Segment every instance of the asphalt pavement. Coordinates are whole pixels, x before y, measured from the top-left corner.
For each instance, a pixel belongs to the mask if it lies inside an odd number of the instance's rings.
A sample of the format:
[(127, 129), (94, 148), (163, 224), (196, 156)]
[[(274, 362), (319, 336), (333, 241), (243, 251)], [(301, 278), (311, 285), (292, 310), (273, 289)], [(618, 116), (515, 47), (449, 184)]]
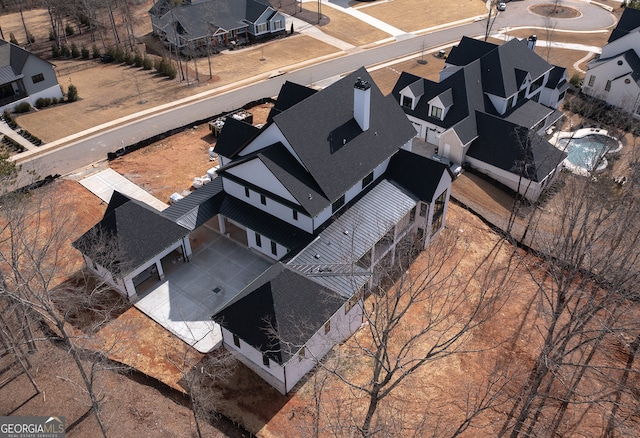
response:
[[(30, 182), (27, 171), (34, 171), (42, 177), (57, 174), (64, 175), (106, 158), (108, 152), (113, 152), (126, 145), (131, 145), (167, 131), (238, 108), (248, 102), (264, 97), (276, 96), (285, 81), (307, 84), (319, 82), (348, 73), (362, 66), (370, 66), (455, 43), (463, 36), (476, 37), (486, 33), (486, 20), (473, 20), (460, 23), (454, 23), (449, 27), (426, 29), (410, 34), (391, 36), (391, 42), (361, 50), (345, 45), (346, 55), (308, 66), (289, 66), (284, 74), (274, 77), (263, 75), (245, 80), (233, 85), (222, 87), (132, 115), (55, 142), (40, 148), (36, 153), (29, 151), (17, 159), (23, 169), (19, 182), (22, 186)], [(581, 17), (569, 20), (555, 19), (547, 20), (528, 11), (531, 1), (513, 1), (508, 4), (507, 11), (500, 13), (492, 27), (493, 33), (505, 28), (538, 26), (571, 31), (605, 29), (616, 23), (613, 15), (601, 7), (578, 0), (564, 0), (562, 4), (576, 8), (582, 13)], [(335, 40), (307, 23), (299, 24), (298, 32), (307, 32), (311, 36), (338, 44)], [(356, 14), (366, 22), (367, 14)]]

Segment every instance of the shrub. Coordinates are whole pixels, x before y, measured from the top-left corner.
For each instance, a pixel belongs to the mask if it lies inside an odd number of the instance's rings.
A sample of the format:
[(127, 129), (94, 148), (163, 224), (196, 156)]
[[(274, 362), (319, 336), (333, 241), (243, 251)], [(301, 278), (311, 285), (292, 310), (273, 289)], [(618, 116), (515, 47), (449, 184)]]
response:
[(80, 55), (80, 51), (75, 43), (73, 43), (72, 42), (70, 52), (71, 50), (71, 57), (74, 58), (78, 58)]
[(142, 67), (143, 63), (143, 58), (139, 51), (136, 50), (135, 52), (134, 59), (134, 63), (135, 67), (139, 68)]
[(10, 33), (10, 42), (15, 45), (18, 45), (18, 42), (14, 34), (12, 33)]
[(117, 46), (114, 51), (113, 57), (116, 61), (120, 63), (124, 62), (125, 56), (126, 55), (125, 52), (122, 47), (118, 46)]
[(67, 44), (62, 44), (60, 48), (61, 56), (66, 57), (70, 57), (71, 53), (70, 49), (65, 45)]
[(144, 57), (142, 61), (142, 66), (143, 70), (151, 70), (153, 67), (153, 63), (151, 59), (149, 57), (145, 56)]
[(99, 50), (97, 46), (97, 45), (94, 44), (92, 47), (92, 55), (91, 55), (93, 59), (99, 59), (101, 55)]
[(82, 46), (81, 49), (81, 55), (82, 59), (89, 59), (90, 55), (90, 53), (89, 49), (84, 46)]
[(570, 84), (574, 85), (574, 86), (578, 87), (580, 86), (582, 82), (582, 78), (581, 77), (578, 73), (574, 73), (571, 77), (570, 80)]
[(78, 94), (77, 89), (73, 84), (70, 84), (68, 88), (67, 95), (67, 101), (71, 102), (75, 102), (78, 98)]
[(35, 103), (35, 107), (39, 109), (42, 108), (43, 108), (46, 106), (45, 99), (43, 98), (38, 98)]
[(65, 33), (67, 36), (71, 36), (74, 35), (74, 30), (71, 24), (69, 23), (67, 23), (65, 27)]
[(105, 55), (110, 57), (115, 58), (115, 53), (116, 49), (114, 47), (110, 47), (105, 50)]
[(14, 107), (14, 112), (17, 113), (25, 113), (30, 111), (31, 109), (31, 105), (27, 102), (21, 102)]
[(129, 66), (134, 64), (134, 56), (132, 52), (128, 51), (126, 51), (123, 59), (126, 65), (130, 65)]
[(59, 47), (54, 43), (53, 43), (51, 47), (52, 53), (52, 57), (55, 58), (59, 58), (61, 55), (61, 51)]
[(54, 97), (51, 100), (52, 105), (54, 105), (58, 104), (59, 100), (58, 102), (58, 98)]
[(55, 41), (55, 34), (53, 30), (50, 30), (49, 33), (49, 41)]

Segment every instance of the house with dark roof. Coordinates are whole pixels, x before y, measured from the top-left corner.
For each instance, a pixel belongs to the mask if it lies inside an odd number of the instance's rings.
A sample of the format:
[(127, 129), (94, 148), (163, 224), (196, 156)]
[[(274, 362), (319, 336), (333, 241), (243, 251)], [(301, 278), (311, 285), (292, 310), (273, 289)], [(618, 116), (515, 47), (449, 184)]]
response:
[(82, 253), (87, 267), (95, 274), (104, 280), (129, 299), (137, 299), (136, 286), (148, 278), (152, 270), (160, 279), (164, 279), (163, 258), (178, 249), (184, 260), (188, 260), (192, 252), (188, 236), (190, 230), (163, 216), (158, 211), (142, 202), (128, 197), (114, 190), (103, 219), (72, 244)]
[(185, 0), (176, 5), (169, 0), (158, 0), (149, 11), (151, 18), (153, 33), (168, 44), (182, 51), (186, 50), (204, 53), (208, 53), (212, 50), (224, 49), (237, 42), (253, 41), (286, 32), (285, 25), (285, 17), (271, 6), (267, 0)]
[[(265, 125), (260, 128), (228, 117), (214, 147), (221, 163), (214, 180), (160, 212), (143, 206), (138, 202), (115, 193), (103, 220), (74, 244), (84, 254), (87, 265), (135, 301), (135, 285), (152, 266), (161, 274), (164, 256), (177, 249), (186, 262), (191, 258), (188, 233), (205, 225), (272, 261), (272, 267), (212, 312), (225, 347), (279, 391), (286, 393), (336, 344), (350, 336), (362, 324), (362, 297), (401, 258), (414, 249), (422, 249), (444, 229), (453, 175), (447, 166), (410, 151), (415, 130), (392, 96), (383, 96), (363, 67), (320, 91), (292, 83), (284, 84)], [(104, 242), (116, 242), (116, 252), (103, 250)]]
[(4, 40), (0, 40), (0, 111), (12, 108), (22, 102), (27, 102), (34, 107), (37, 98), (62, 98), (62, 92), (58, 83), (53, 64), (44, 60), (24, 49)]
[(514, 39), (501, 46), (463, 36), (459, 44), (452, 49), (440, 74), (440, 81), (436, 82), (403, 72), (391, 93), (412, 123), (419, 137), (435, 147), (437, 154), (434, 158), (443, 158), (459, 165), (465, 164), (493, 178), (534, 202), (541, 193), (554, 179), (566, 155), (542, 138), (543, 133), (563, 115), (557, 109), (562, 102), (568, 85), (566, 69), (549, 64), (534, 52), (535, 36), (525, 40)]
[(618, 107), (631, 114), (636, 118), (640, 117), (640, 10), (626, 7), (617, 25), (613, 30), (606, 45), (602, 47), (602, 53), (587, 64), (588, 69), (582, 87), (583, 93), (599, 99), (610, 105)]

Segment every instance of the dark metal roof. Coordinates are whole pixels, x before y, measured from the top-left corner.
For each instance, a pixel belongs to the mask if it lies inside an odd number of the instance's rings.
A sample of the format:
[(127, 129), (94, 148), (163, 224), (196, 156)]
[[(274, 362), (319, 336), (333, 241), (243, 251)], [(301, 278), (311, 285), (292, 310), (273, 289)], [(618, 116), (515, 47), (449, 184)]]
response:
[[(319, 186), (326, 198), (333, 202), (385, 160), (389, 158), (415, 135), (415, 130), (402, 111), (391, 96), (384, 97), (365, 68), (358, 70), (274, 117), (274, 122), (283, 134), (302, 163)], [(354, 118), (354, 85), (359, 78), (372, 84), (370, 91), (370, 125), (368, 130), (363, 131)]]
[(356, 202), (319, 234), (317, 238), (292, 258), (288, 264), (297, 270), (308, 275), (316, 275), (315, 280), (348, 298), (358, 290), (357, 284), (368, 279), (368, 272), (354, 268), (354, 264), (367, 252), (417, 204), (418, 198), (397, 184), (383, 178)]
[(320, 284), (282, 264), (278, 263), (272, 266), (240, 293), (227, 307), (213, 315), (214, 320), (237, 336), (242, 340), (260, 351), (271, 359), (282, 365), (288, 362), (347, 300)]
[[(103, 266), (113, 266), (116, 261), (120, 274), (125, 274), (149, 261), (187, 235), (189, 230), (164, 217), (160, 212), (141, 202), (127, 197), (115, 191), (102, 220), (72, 244), (73, 246)], [(112, 250), (104, 251), (105, 245), (110, 246)]]
[(190, 230), (196, 229), (218, 214), (220, 207), (225, 196), (221, 178), (217, 177), (207, 184), (171, 205), (162, 211), (162, 215), (176, 223)]
[(312, 239), (312, 235), (296, 227), (231, 196), (226, 196), (224, 199), (220, 208), (220, 213), (232, 220), (278, 243), (291, 250), (302, 246)]
[[(545, 119), (556, 111), (539, 103), (526, 99), (520, 102), (506, 114), (502, 116), (503, 119), (520, 126), (528, 128), (532, 128), (541, 121)], [(496, 112), (489, 112), (494, 115), (499, 116)]]

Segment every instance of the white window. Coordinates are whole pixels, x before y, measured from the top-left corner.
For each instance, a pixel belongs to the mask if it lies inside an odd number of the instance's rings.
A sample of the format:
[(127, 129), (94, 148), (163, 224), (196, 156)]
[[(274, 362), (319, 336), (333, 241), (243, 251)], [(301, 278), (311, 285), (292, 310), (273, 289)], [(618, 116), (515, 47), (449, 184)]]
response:
[(273, 22), (273, 30), (278, 30), (283, 29), (284, 26), (283, 25), (282, 20), (277, 20)]
[(442, 108), (437, 107), (435, 106), (431, 106), (431, 114), (430, 112), (431, 117), (438, 118), (436, 119), (442, 120)]
[(266, 23), (262, 23), (257, 25), (256, 26), (256, 34), (264, 33), (268, 31), (268, 24)]
[(407, 96), (402, 96), (402, 106), (408, 108), (412, 109), (413, 107), (413, 100), (411, 97)]

